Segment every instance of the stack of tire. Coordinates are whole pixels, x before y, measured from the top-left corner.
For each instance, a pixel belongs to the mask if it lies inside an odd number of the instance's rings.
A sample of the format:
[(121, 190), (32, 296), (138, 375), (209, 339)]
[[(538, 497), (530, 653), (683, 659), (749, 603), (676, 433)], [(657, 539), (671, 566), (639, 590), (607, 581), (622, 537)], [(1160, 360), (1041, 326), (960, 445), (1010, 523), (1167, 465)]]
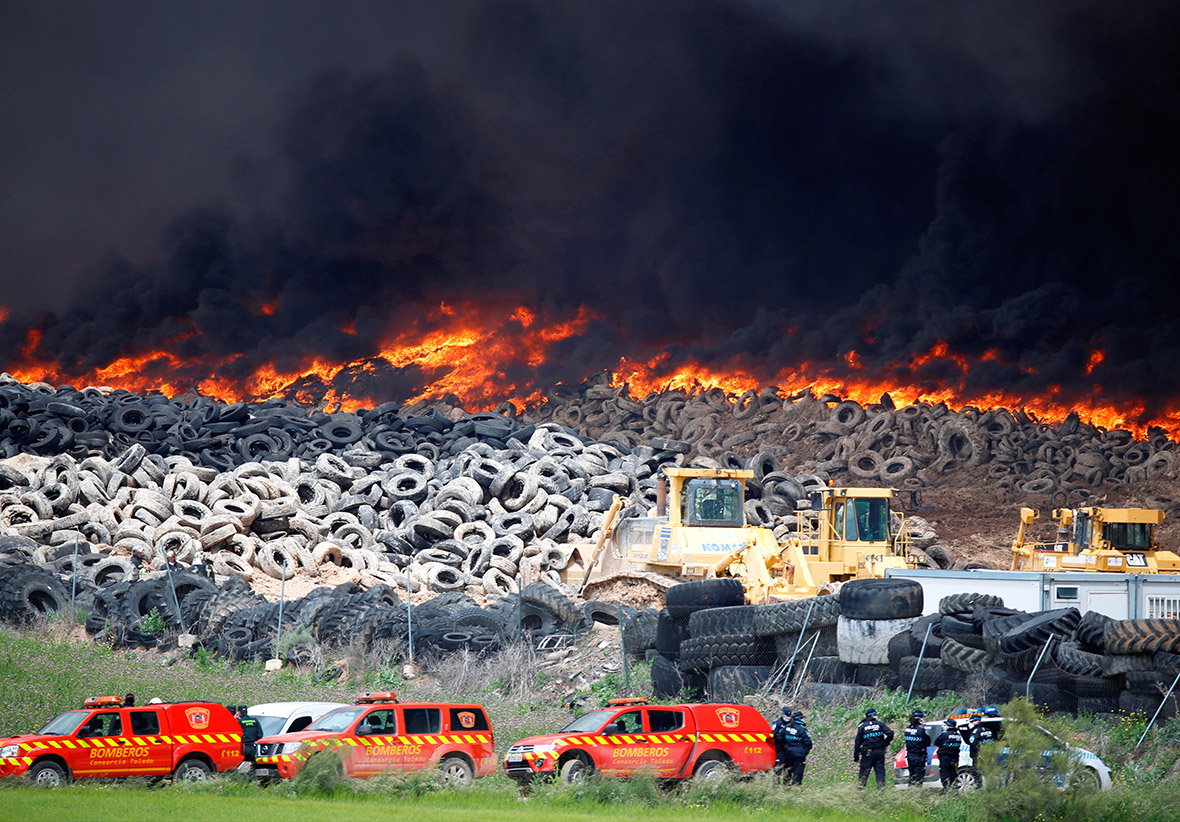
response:
[(656, 629), (656, 654), (652, 659), (652, 684), (657, 697), (674, 697), (683, 691), (695, 697), (702, 694), (716, 701), (730, 700), (735, 692), (755, 690), (764, 682), (774, 661), (773, 643), (752, 635), (750, 607), (745, 605), (745, 592), (742, 583), (737, 579), (721, 578), (682, 583), (669, 589), (666, 596), (666, 608), (659, 613)]
[[(1180, 715), (1180, 695), (1175, 690), (1167, 694), (1180, 672), (1180, 619), (1150, 619), (1103, 620), (1101, 624), (1101, 646), (1088, 646), (1102, 649), (1103, 653), (1099, 663), (1107, 677), (1121, 677), (1123, 684), (1118, 696), (1118, 708), (1125, 713), (1138, 712), (1151, 716), (1158, 710), (1160, 720)], [(1096, 629), (1087, 639), (1098, 640)]]
[(911, 580), (878, 579), (848, 581), (842, 585), (837, 596), (839, 605), (836, 621), (835, 656), (823, 655), (813, 656), (800, 672), (809, 682), (805, 693), (812, 699), (850, 704), (876, 688), (897, 688), (899, 683), (897, 668), (890, 664), (890, 647), (898, 636), (908, 637), (923, 608), (923, 592), (921, 586)]
[(71, 592), (64, 587), (54, 573), (37, 565), (23, 564), (19, 565), (0, 565), (0, 622), (19, 624), (30, 622), (40, 617), (63, 610), (70, 602)]
[[(365, 589), (353, 583), (319, 588), (282, 604), (282, 631), (305, 627), (316, 644), (326, 647), (402, 653), (413, 643), (416, 654), (438, 654), (465, 650), (481, 654), (491, 653), (510, 641), (534, 642), (554, 634), (575, 634), (585, 630), (591, 622), (611, 618), (600, 602), (579, 606), (558, 590), (544, 583), (531, 583), (517, 596), (493, 599), (481, 608), (472, 597), (457, 592), (441, 595), (408, 608), (391, 586), (378, 585)], [(145, 620), (154, 613), (170, 635), (183, 631), (194, 633), (205, 651), (237, 660), (267, 658), (274, 654), (281, 605), (252, 592), (241, 577), (231, 577), (221, 585), (184, 570), (169, 578), (164, 574), (109, 586), (98, 593), (86, 621), (87, 629), (99, 639), (115, 646), (154, 647), (161, 634), (145, 631)], [(287, 661), (302, 663), (313, 657), (311, 646), (292, 648)]]

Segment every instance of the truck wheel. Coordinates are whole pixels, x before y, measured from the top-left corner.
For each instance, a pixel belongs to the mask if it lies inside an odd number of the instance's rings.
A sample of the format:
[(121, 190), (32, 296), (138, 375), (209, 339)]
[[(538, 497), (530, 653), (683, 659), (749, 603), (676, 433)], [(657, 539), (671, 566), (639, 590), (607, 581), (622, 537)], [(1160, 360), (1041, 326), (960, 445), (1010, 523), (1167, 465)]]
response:
[(61, 787), (69, 781), (64, 769), (54, 761), (42, 761), (34, 764), (28, 771), (28, 778), (35, 786), (50, 788)]
[(731, 769), (729, 764), (725, 761), (721, 759), (709, 759), (704, 761), (699, 762), (694, 770), (693, 777), (694, 781), (703, 782), (711, 782), (722, 779), (729, 775)]
[(201, 760), (193, 759), (187, 759), (180, 763), (174, 773), (174, 781), (196, 782), (203, 781), (208, 778), (211, 772), (210, 767)]
[(439, 769), (444, 783), (454, 788), (465, 788), (471, 785), (474, 779), (474, 772), (470, 764), (461, 757), (451, 756), (442, 759), (439, 765)]
[(568, 760), (561, 765), (559, 775), (560, 781), (565, 784), (577, 784), (583, 782), (593, 771), (592, 766), (579, 757), (575, 757)]

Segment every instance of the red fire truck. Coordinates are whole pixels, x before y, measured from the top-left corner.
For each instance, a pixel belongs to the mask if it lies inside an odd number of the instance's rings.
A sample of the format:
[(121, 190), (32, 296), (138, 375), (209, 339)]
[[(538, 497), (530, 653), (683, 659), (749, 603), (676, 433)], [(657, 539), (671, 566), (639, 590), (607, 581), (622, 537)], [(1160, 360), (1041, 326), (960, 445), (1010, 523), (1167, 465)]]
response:
[(360, 695), (354, 705), (338, 708), (325, 714), (301, 732), (266, 737), (258, 741), (255, 773), (261, 778), (293, 778), (314, 756), (325, 755), (336, 757), (342, 772), (351, 777), (368, 777), (391, 772), (419, 771), (438, 767), (447, 783), (465, 787), (474, 779), (495, 773), (496, 767), (492, 728), (484, 707), (473, 704), (424, 703), (400, 703), (393, 692), (368, 692)]
[(540, 776), (574, 782), (595, 771), (622, 776), (642, 773), (666, 779), (709, 778), (728, 773), (747, 774), (772, 769), (776, 757), (769, 724), (756, 709), (748, 705), (712, 703), (708, 704), (648, 705), (641, 699), (611, 699), (608, 708), (589, 712), (570, 723), (557, 734), (521, 739), (508, 750), (504, 765), (506, 774), (523, 785)]
[(61, 713), (35, 733), (0, 740), (0, 777), (27, 775), (37, 785), (57, 786), (75, 778), (173, 775), (176, 779), (201, 780), (211, 773), (236, 769), (243, 761), (241, 726), (225, 706), (208, 702), (160, 703), (134, 707), (124, 706), (119, 696), (88, 697), (82, 709)]

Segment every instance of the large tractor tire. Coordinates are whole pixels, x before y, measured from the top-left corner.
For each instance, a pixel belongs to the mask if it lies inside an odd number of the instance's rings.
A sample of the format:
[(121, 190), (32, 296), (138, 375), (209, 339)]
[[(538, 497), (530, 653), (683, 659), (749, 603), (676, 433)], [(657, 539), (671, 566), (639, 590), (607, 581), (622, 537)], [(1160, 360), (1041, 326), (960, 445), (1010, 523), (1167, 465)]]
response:
[(841, 617), (858, 620), (892, 620), (921, 616), (923, 608), (923, 590), (920, 584), (913, 580), (895, 579), (850, 580), (842, 585), (839, 592), (840, 613)]

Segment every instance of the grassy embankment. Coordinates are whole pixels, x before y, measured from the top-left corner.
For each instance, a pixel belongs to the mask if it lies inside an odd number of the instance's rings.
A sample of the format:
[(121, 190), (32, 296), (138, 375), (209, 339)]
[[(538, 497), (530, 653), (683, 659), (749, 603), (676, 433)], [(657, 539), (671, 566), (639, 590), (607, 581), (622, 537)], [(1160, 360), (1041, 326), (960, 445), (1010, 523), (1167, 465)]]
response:
[[(935, 792), (856, 791), (851, 756), (851, 733), (864, 706), (805, 706), (816, 745), (808, 765), (807, 784), (788, 791), (767, 777), (707, 787), (684, 785), (667, 791), (650, 780), (595, 780), (582, 787), (541, 786), (523, 803), (513, 785), (500, 775), (482, 780), (468, 793), (439, 792), (433, 781), (422, 777), (360, 782), (307, 779), (266, 788), (230, 777), (199, 786), (80, 786), (57, 792), (48, 803), (45, 794), (16, 783), (0, 783), (0, 819), (243, 819), (278, 811), (286, 818), (324, 818), (324, 802), (331, 803), (331, 819), (401, 817), (410, 814), (419, 822), (456, 814), (491, 819), (510, 813), (516, 820), (543, 807), (548, 820), (625, 818), (639, 822), (706, 815), (712, 820), (772, 815), (775, 819), (1008, 820), (1069, 820), (1133, 818), (1138, 822), (1173, 822), (1180, 817), (1180, 724), (1176, 719), (1152, 731), (1140, 749), (1134, 748), (1147, 718), (1130, 716), (1113, 723), (1089, 718), (1055, 722), (1054, 730), (1074, 744), (1095, 750), (1115, 771), (1115, 789), (1103, 794), (997, 791), (963, 797), (943, 797)], [(316, 686), (305, 673), (266, 674), (255, 664), (183, 659), (142, 652), (114, 651), (91, 642), (67, 641), (44, 626), (24, 631), (0, 630), (0, 736), (31, 730), (55, 713), (78, 705), (87, 695), (131, 692), (173, 700), (202, 698), (233, 704), (290, 699), (351, 700), (358, 690), (392, 687), (410, 698), (482, 701), (492, 716), (500, 753), (517, 738), (558, 728), (573, 715), (552, 694), (565, 692), (528, 654), (514, 650), (489, 661), (453, 659), (434, 675), (407, 681), (375, 659), (353, 661), (351, 679)], [(896, 728), (907, 709), (904, 692), (883, 693), (872, 702)], [(946, 699), (917, 701), (929, 715), (944, 714), (958, 706)], [(597, 684), (591, 702), (615, 695), (616, 680)]]

